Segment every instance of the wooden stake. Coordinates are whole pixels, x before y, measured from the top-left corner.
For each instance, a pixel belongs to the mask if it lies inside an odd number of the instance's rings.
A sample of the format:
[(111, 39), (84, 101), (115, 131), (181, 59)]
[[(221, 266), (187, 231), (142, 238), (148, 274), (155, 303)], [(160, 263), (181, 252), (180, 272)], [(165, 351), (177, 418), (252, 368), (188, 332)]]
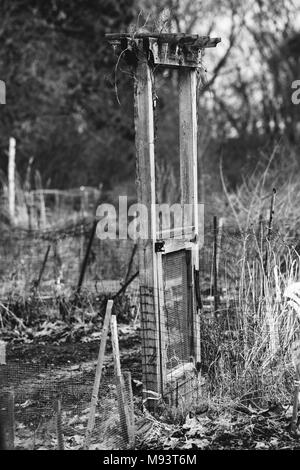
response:
[(129, 440), (129, 448), (133, 448), (135, 444), (135, 424), (134, 407), (133, 394), (132, 389), (131, 374), (129, 371), (125, 371), (123, 374), (127, 401), (128, 405), (129, 424), (130, 424), (128, 428)]
[[(217, 241), (217, 246), (221, 248), (222, 235), (224, 219), (223, 217), (220, 217), (218, 226)], [(217, 273), (219, 273), (220, 252), (222, 250), (217, 250), (217, 258), (216, 262), (217, 268)]]
[(57, 418), (56, 422), (57, 438), (57, 446), (58, 450), (64, 450), (64, 441), (62, 429), (62, 416), (61, 401), (59, 398), (57, 401)]
[(5, 365), (6, 363), (6, 342), (0, 340), (0, 365)]
[(40, 205), (40, 219), (39, 221), (41, 229), (45, 229), (46, 227), (46, 210), (44, 194), (42, 186), (42, 181), (40, 172), (36, 169), (35, 176), (35, 182), (36, 190), (38, 190), (39, 199)]
[(8, 191), (9, 211), (10, 219), (12, 224), (15, 224), (15, 163), (16, 145), (16, 141), (14, 137), (9, 138), (9, 150), (8, 173)]
[(293, 408), (291, 424), (291, 431), (298, 435), (297, 422), (298, 424), (298, 409), (299, 403), (300, 381), (300, 341), (299, 334), (297, 334), (297, 338), (294, 341), (292, 345), (291, 352), (293, 364), (295, 368), (295, 379), (294, 383), (293, 404)]
[(88, 264), (88, 260), (95, 234), (97, 225), (97, 220), (94, 220), (88, 243), (83, 262), (81, 267), (80, 274), (77, 287), (77, 294), (79, 294), (80, 293), (86, 270)]
[(118, 403), (120, 419), (120, 423), (125, 440), (129, 445), (130, 439), (130, 421), (128, 409), (128, 405), (126, 401), (125, 387), (123, 377), (121, 372), (120, 357), (118, 337), (117, 322), (116, 315), (112, 315), (111, 320), (111, 337), (113, 353), (114, 361), (114, 367), (116, 380), (117, 392)]
[(117, 298), (120, 295), (125, 291), (132, 281), (139, 275), (139, 271), (138, 270), (135, 274), (130, 277), (127, 281), (118, 291), (113, 297), (113, 299)]
[(213, 263), (214, 283), (214, 313), (216, 320), (217, 318), (217, 312), (219, 307), (218, 286), (218, 282), (217, 261), (217, 218), (215, 215), (213, 219), (214, 231), (214, 244)]
[(34, 157), (30, 157), (27, 168), (26, 173), (26, 175), (24, 185), (24, 189), (25, 201), (28, 217), (28, 229), (32, 231), (33, 225), (32, 221), (33, 201), (33, 195), (31, 185), (31, 178), (32, 166), (34, 159)]
[(39, 276), (36, 282), (35, 289), (37, 290), (39, 286), (45, 269), (47, 262), (49, 253), (51, 248), (51, 244), (49, 244), (46, 251), (42, 265), (40, 271)]
[[(269, 220), (267, 234), (266, 238), (267, 242), (268, 242), (270, 239), (272, 231), (273, 220), (274, 212), (275, 198), (276, 194), (276, 190), (277, 189), (273, 188), (270, 207)], [(267, 278), (268, 276), (268, 253), (269, 247), (267, 243), (265, 257), (264, 266), (264, 271)]]
[(134, 258), (137, 248), (137, 244), (135, 243), (132, 251), (128, 266), (127, 272), (125, 277), (124, 284), (128, 281), (132, 266)]
[(300, 385), (299, 377), (295, 382), (294, 390), (293, 403), (292, 419), (291, 424), (291, 430), (293, 433), (297, 433), (298, 412), (299, 399)]
[(0, 395), (0, 450), (14, 450), (14, 394), (12, 391), (4, 392), (2, 391)]
[(113, 305), (113, 300), (108, 300), (106, 308), (106, 311), (102, 330), (101, 339), (98, 357), (95, 377), (92, 395), (89, 415), (84, 447), (84, 449), (88, 450), (92, 431), (93, 431), (95, 419), (95, 412), (98, 400), (98, 396), (102, 373), (103, 366), (108, 333), (111, 318), (111, 314)]

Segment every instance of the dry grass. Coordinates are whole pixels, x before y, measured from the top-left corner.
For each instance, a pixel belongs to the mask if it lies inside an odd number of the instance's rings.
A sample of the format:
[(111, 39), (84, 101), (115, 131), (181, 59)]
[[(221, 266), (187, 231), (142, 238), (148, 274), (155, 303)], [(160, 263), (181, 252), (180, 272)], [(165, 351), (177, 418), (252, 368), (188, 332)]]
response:
[[(290, 354), (291, 343), (299, 327), (294, 311), (284, 296), (285, 289), (293, 283), (299, 281), (300, 256), (298, 246), (300, 194), (300, 185), (296, 174), (289, 175), (273, 163), (279, 148), (276, 147), (266, 167), (260, 174), (256, 173), (235, 192), (229, 193), (222, 175), (224, 190), (228, 203), (227, 207), (222, 206), (224, 219), (227, 225), (236, 227), (235, 237), (224, 228), (222, 236), (219, 286), (223, 289), (223, 298), (217, 320), (204, 315), (202, 319), (202, 356), (204, 372), (208, 377), (209, 393), (216, 396), (255, 402), (262, 404), (274, 399), (285, 403), (291, 399), (294, 371)], [(273, 230), (269, 240), (267, 234), (272, 187), (277, 187)]]

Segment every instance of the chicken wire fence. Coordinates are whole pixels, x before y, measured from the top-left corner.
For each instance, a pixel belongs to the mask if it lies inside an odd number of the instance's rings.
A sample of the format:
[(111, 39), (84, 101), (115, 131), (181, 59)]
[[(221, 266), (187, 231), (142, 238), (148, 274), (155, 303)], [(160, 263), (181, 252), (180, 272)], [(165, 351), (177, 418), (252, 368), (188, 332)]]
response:
[[(103, 318), (107, 299), (113, 297), (125, 285), (122, 295), (115, 298), (114, 307), (119, 322), (125, 321), (129, 328), (136, 327), (143, 341), (141, 354), (135, 351), (141, 363), (138, 380), (142, 378), (144, 403), (154, 401), (154, 409), (162, 413), (166, 406), (188, 410), (195, 406), (207, 391), (207, 379), (216, 382), (217, 377), (230, 387), (235, 387), (228, 374), (245, 379), (245, 371), (251, 362), (263, 363), (263, 371), (269, 366), (279, 350), (286, 361), (286, 348), (295, 333), (295, 326), (287, 313), (283, 292), (287, 284), (299, 279), (299, 261), (297, 236), (282, 233), (277, 227), (268, 232), (267, 222), (242, 232), (233, 227), (206, 227), (204, 243), (199, 252), (199, 276), (194, 275), (200, 286), (191, 285), (186, 266), (186, 250), (179, 250), (163, 259), (163, 290), (156, 290), (140, 285), (137, 276), (130, 282), (137, 269), (136, 245), (130, 241), (101, 241), (94, 239), (81, 293), (95, 292), (95, 298), (81, 297), (81, 304), (75, 304), (75, 312), (81, 311), (82, 321), (92, 324), (94, 316)], [(65, 370), (70, 374), (64, 384), (57, 371), (38, 365), (27, 365), (20, 362), (1, 366), (1, 387), (15, 390), (16, 436), (28, 433), (30, 445), (44, 447), (39, 435), (46, 432), (43, 424), (39, 424), (38, 417), (44, 422), (55, 423), (55, 401), (60, 398), (67, 445), (79, 448), (83, 445), (84, 435), (95, 370), (95, 364), (87, 371), (85, 362), (78, 370), (66, 365)], [(101, 448), (125, 448), (129, 443), (118, 413), (117, 387), (112, 372), (107, 370), (101, 383), (91, 445)], [(44, 233), (31, 235), (26, 246), (28, 233), (21, 240), (27, 248), (16, 250), (16, 257), (11, 260), (16, 265), (27, 255), (28, 270), (24, 278), (28, 286), (40, 268), (49, 242), (57, 243), (57, 238)], [(84, 237), (86, 247), (93, 225), (89, 224), (82, 232), (82, 226), (60, 235), (59, 243), (66, 242), (61, 252), (65, 273), (77, 272), (75, 276), (64, 274), (61, 280), (72, 289), (76, 283), (80, 265), (72, 246)], [(82, 324), (75, 335), (76, 324), (70, 324), (64, 333), (68, 340), (85, 342), (87, 337), (101, 331), (102, 321), (90, 328)], [(45, 312), (50, 311), (42, 292), (49, 292), (49, 282), (55, 280), (55, 249), (52, 260), (44, 270), (38, 293), (43, 302)], [(196, 302), (200, 312), (200, 323), (196, 324), (191, 311), (191, 301)], [(2, 279), (6, 279), (11, 266), (9, 259), (11, 251), (3, 244), (8, 254), (8, 262), (2, 268)], [(135, 412), (141, 408), (141, 388), (138, 397), (134, 394)], [(266, 376), (271, 388), (277, 379)], [(33, 385), (27, 397), (26, 380)], [(253, 358), (253, 352), (259, 345), (259, 355)], [(53, 432), (49, 442), (56, 444)], [(61, 336), (53, 339), (60, 344)], [(53, 299), (61, 299), (55, 292)], [(22, 309), (15, 314), (22, 317)], [(76, 260), (78, 267), (72, 272)], [(93, 305), (93, 315), (88, 316)]]
[[(25, 296), (31, 295), (36, 289), (38, 281), (38, 292), (40, 296), (47, 296), (61, 293), (68, 295), (78, 286), (83, 263), (88, 250), (88, 261), (84, 274), (84, 289), (95, 292), (108, 291), (116, 286), (117, 282), (122, 282), (128, 275), (128, 269), (132, 274), (138, 270), (138, 262), (135, 249), (135, 242), (129, 238), (125, 240), (100, 240), (94, 235), (89, 252), (88, 246), (93, 230), (94, 221), (90, 220), (83, 220), (77, 223), (65, 226), (60, 229), (36, 230), (15, 229), (1, 232), (0, 237), (0, 254), (2, 261), (0, 271), (0, 298), (4, 298), (11, 294)], [(216, 236), (217, 240), (214, 244), (214, 230), (208, 224), (205, 228), (204, 244), (200, 251), (200, 257), (201, 289), (205, 291), (213, 285), (212, 279), (214, 266), (214, 250), (217, 250), (218, 277), (223, 277), (223, 281), (231, 287), (237, 271), (237, 264), (242, 256), (251, 257), (251, 251), (256, 257), (269, 247), (282, 250), (283, 246), (289, 247), (298, 246), (297, 239), (281, 233), (275, 228), (267, 241), (267, 221), (243, 232), (231, 226), (218, 227)], [(282, 259), (283, 265), (286, 260)]]
[[(54, 294), (61, 291), (67, 295), (78, 285), (83, 262), (87, 253), (88, 245), (93, 232), (94, 221), (82, 221), (79, 223), (53, 230), (27, 230), (15, 229), (11, 231), (1, 233), (0, 257), (6, 262), (1, 264), (0, 277), (1, 281), (0, 292), (1, 297), (13, 292), (22, 295), (30, 295), (38, 282), (39, 294), (46, 295), (50, 292)], [(107, 290), (111, 287), (107, 281), (121, 280), (125, 277), (134, 245), (132, 240), (100, 240), (94, 235), (88, 254), (88, 264), (84, 273), (84, 282), (87, 289), (92, 291)], [(136, 258), (132, 267), (136, 267)]]
[[(130, 240), (99, 240), (95, 235), (95, 221), (85, 221), (60, 230), (32, 231), (16, 229), (9, 233), (1, 233), (0, 254), (2, 261), (0, 271), (0, 305), (4, 320), (9, 316), (9, 312), (30, 322), (43, 318), (49, 318), (65, 320), (79, 313), (90, 312), (90, 314), (104, 310), (108, 296), (116, 294), (137, 272), (137, 265), (136, 244)], [(123, 295), (121, 300), (124, 305), (121, 316), (134, 314), (136, 300), (131, 304), (129, 298)], [(124, 294), (131, 292), (130, 298), (134, 297), (138, 281), (136, 276), (124, 290)]]
[[(47, 449), (52, 450), (57, 449), (59, 445), (65, 449), (76, 450), (85, 448), (86, 430), (89, 417), (91, 394), (94, 378), (94, 369), (85, 364), (58, 368), (36, 364), (20, 364), (15, 362), (11, 362), (6, 365), (0, 365), (0, 391), (2, 399), (7, 392), (12, 392), (14, 397), (14, 407), (9, 412), (14, 414), (14, 445), (16, 449), (39, 450)], [(123, 416), (120, 412), (118, 396), (118, 387), (112, 370), (108, 369), (103, 372), (96, 409), (94, 416), (94, 425), (90, 436), (88, 448), (105, 450), (114, 449), (125, 449), (132, 448), (135, 444), (133, 438), (134, 434), (129, 432)], [(127, 406), (132, 406), (132, 415), (138, 406), (138, 397), (131, 401), (131, 396), (125, 387), (125, 398)], [(124, 371), (125, 386), (128, 376)], [(58, 413), (58, 402), (61, 406)]]
[[(272, 393), (283, 384), (287, 391), (291, 385), (292, 369), (290, 347), (299, 327), (284, 295), (287, 286), (299, 280), (299, 260), (297, 235), (283, 234), (278, 228), (269, 229), (268, 222), (262, 222), (242, 232), (235, 227), (207, 227), (204, 244), (199, 253), (200, 263), (199, 276), (194, 272), (195, 285), (191, 285), (188, 272), (186, 250), (179, 250), (173, 253), (162, 254), (163, 287), (160, 291), (141, 285), (141, 307), (144, 317), (142, 331), (144, 348), (142, 355), (144, 374), (143, 379), (146, 396), (158, 401), (162, 397), (164, 402), (187, 411), (197, 404), (205, 392), (225, 390), (233, 397), (238, 397), (241, 392), (257, 386), (257, 394), (261, 396)], [(194, 302), (200, 311), (200, 319), (193, 315), (191, 307)]]

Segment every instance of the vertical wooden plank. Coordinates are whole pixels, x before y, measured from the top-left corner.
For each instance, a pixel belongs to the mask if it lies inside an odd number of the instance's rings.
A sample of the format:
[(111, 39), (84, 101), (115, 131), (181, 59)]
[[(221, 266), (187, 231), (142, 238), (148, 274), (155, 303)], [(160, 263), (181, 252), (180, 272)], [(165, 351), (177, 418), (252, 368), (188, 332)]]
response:
[(159, 392), (163, 398), (164, 390), (166, 382), (167, 370), (166, 363), (167, 365), (167, 340), (166, 321), (164, 313), (165, 309), (164, 285), (163, 274), (163, 264), (162, 253), (156, 253), (157, 271), (157, 279), (158, 321), (158, 335), (159, 345), (158, 349), (159, 355), (158, 359), (159, 367)]
[(218, 248), (217, 243), (218, 239), (217, 218), (218, 217), (214, 216), (213, 221), (214, 240), (213, 259), (213, 272), (214, 278), (213, 283), (213, 287), (214, 293), (213, 291), (214, 299), (214, 315), (216, 320), (218, 319), (218, 315), (217, 315), (219, 307), (218, 283), (218, 273), (217, 266)]
[(92, 247), (93, 241), (95, 236), (97, 225), (98, 220), (94, 220), (90, 234), (87, 247), (84, 256), (80, 269), (80, 273), (76, 291), (77, 295), (81, 294), (80, 293), (88, 263), (89, 257)]
[(0, 365), (5, 365), (6, 363), (6, 342), (0, 340)]
[(111, 337), (113, 353), (114, 362), (115, 378), (116, 376), (117, 395), (120, 418), (120, 423), (125, 441), (130, 444), (130, 419), (128, 410), (128, 406), (126, 398), (124, 381), (121, 370), (120, 359), (118, 336), (117, 324), (116, 315), (112, 315), (111, 320)]
[(105, 352), (107, 339), (111, 317), (111, 315), (113, 304), (113, 300), (108, 300), (106, 308), (106, 311), (102, 330), (101, 339), (98, 357), (95, 377), (92, 395), (89, 415), (88, 422), (85, 439), (85, 443), (84, 448), (88, 450), (92, 431), (94, 427), (95, 417), (95, 412), (98, 400), (98, 396), (104, 361)]
[(179, 68), (179, 139), (180, 161), (181, 191), (181, 204), (192, 204), (194, 208), (192, 224), (195, 224), (195, 233), (198, 233), (198, 215), (197, 206), (198, 202), (197, 185), (197, 125), (196, 102), (196, 73), (195, 69), (183, 68)]
[[(180, 160), (181, 198), (181, 203), (184, 208), (185, 203), (192, 206), (192, 225), (194, 226), (194, 234), (196, 242), (192, 252), (192, 261), (191, 265), (192, 269), (192, 283), (194, 286), (194, 268), (199, 270), (199, 249), (197, 241), (199, 236), (198, 217), (198, 202), (197, 169), (197, 123), (196, 100), (196, 69), (181, 67), (178, 72), (179, 76), (179, 138)], [(191, 305), (193, 313), (194, 349), (195, 359), (200, 362), (200, 320), (199, 316), (200, 312), (196, 306), (194, 290), (192, 288), (191, 301)], [(187, 211), (183, 211), (184, 215), (183, 226), (187, 225), (191, 225), (190, 221), (186, 222)]]
[(126, 401), (128, 405), (129, 425), (128, 431), (129, 437), (129, 446), (130, 448), (134, 448), (135, 444), (135, 423), (134, 406), (133, 395), (131, 379), (131, 374), (129, 371), (125, 371), (123, 374), (125, 388), (126, 396)]
[(9, 141), (8, 170), (8, 193), (9, 211), (10, 219), (12, 224), (16, 223), (15, 222), (15, 163), (16, 145), (16, 141), (14, 137), (10, 137)]
[(14, 395), (13, 391), (2, 391), (0, 395), (0, 450), (14, 450)]
[(137, 184), (138, 202), (146, 207), (148, 211), (141, 213), (141, 224), (144, 228), (148, 228), (148, 239), (139, 239), (138, 247), (139, 251), (139, 266), (141, 293), (141, 319), (142, 341), (142, 360), (144, 395), (144, 399), (149, 399), (149, 406), (152, 394), (147, 392), (158, 393), (160, 389), (159, 378), (159, 363), (158, 359), (159, 349), (157, 330), (158, 322), (157, 270), (157, 264), (154, 246), (155, 242), (156, 232), (155, 187), (154, 133), (153, 102), (152, 82), (153, 76), (142, 49), (142, 43), (140, 40), (139, 45), (140, 53), (135, 75), (135, 135), (137, 170)]
[(62, 428), (62, 412), (61, 399), (58, 399), (57, 402), (57, 408), (56, 421), (57, 441), (57, 450), (64, 450), (64, 438)]
[(40, 172), (37, 169), (35, 172), (35, 186), (39, 197), (40, 207), (40, 219), (38, 220), (40, 228), (45, 229), (46, 227), (46, 210), (44, 193), (42, 185), (42, 181)]

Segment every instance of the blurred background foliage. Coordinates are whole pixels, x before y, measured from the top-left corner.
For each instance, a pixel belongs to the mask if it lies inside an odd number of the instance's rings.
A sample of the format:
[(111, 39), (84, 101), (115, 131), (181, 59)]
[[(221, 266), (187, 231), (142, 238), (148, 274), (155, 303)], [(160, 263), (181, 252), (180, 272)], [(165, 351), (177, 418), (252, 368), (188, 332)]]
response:
[[(102, 182), (105, 193), (134, 195), (135, 160), (133, 110), (133, 80), (131, 71), (122, 59), (117, 63), (118, 59), (104, 37), (105, 33), (138, 30), (194, 33), (222, 37), (222, 42), (214, 49), (207, 51), (204, 58), (206, 76), (201, 78), (198, 96), (200, 199), (204, 200), (221, 188), (219, 167), (221, 162), (226, 180), (231, 189), (237, 188), (256, 167), (266, 164), (276, 144), (280, 145), (275, 162), (281, 173), (290, 167), (295, 174), (299, 169), (300, 107), (291, 102), (292, 82), (300, 78), (300, 25), (299, 4), (291, 0), (206, 0), (53, 0), (46, 2), (35, 0), (0, 0), (0, 77), (7, 84), (7, 104), (1, 107), (0, 128), (1, 170), (7, 172), (7, 151), (9, 136), (17, 138), (17, 168), (20, 176), (25, 178), (29, 160), (33, 157), (33, 169), (40, 171), (43, 187), (65, 189), (82, 185), (97, 186)], [(177, 75), (173, 70), (156, 75), (156, 91), (158, 98), (158, 110), (155, 122), (157, 134), (157, 152), (160, 199), (176, 198), (178, 173), (177, 90)]]

